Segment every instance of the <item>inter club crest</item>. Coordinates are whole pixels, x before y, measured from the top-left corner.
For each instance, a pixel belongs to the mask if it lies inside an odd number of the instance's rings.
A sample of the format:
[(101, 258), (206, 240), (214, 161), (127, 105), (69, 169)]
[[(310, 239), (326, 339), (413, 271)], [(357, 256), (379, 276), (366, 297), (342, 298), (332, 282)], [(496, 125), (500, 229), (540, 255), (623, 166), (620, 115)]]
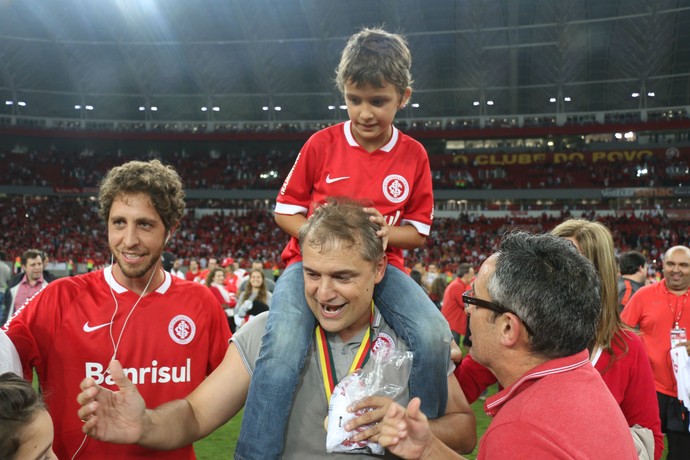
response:
[(381, 332), (377, 337), (372, 346), (372, 353), (379, 354), (384, 360), (388, 357), (395, 351), (396, 345), (394, 339), (388, 334)]
[(392, 203), (400, 203), (407, 199), (410, 192), (409, 184), (403, 176), (394, 174), (388, 176), (383, 180), (382, 189), (385, 197)]
[(196, 332), (196, 326), (192, 319), (185, 315), (178, 315), (171, 320), (168, 327), (169, 334), (173, 341), (182, 345), (186, 345), (192, 341)]

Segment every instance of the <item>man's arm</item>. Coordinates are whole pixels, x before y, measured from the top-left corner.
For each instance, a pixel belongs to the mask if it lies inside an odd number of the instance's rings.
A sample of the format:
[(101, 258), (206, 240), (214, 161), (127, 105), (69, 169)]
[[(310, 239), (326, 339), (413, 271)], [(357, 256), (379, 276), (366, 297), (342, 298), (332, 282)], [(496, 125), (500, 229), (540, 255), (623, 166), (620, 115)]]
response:
[(429, 420), (429, 425), (434, 436), (454, 450), (463, 453), (468, 453), (472, 451), (476, 445), (476, 419), (474, 413), (461, 389), (455, 376), (452, 373), (448, 378), (448, 400), (445, 415), (436, 419)]
[(165, 450), (174, 449), (187, 445), (206, 436), (236, 414), (244, 404), (249, 386), (250, 377), (235, 345), (231, 343), (222, 362), (187, 398), (166, 403), (153, 410), (145, 408), (145, 404), (134, 384), (126, 378), (119, 362), (113, 360), (110, 367), (112, 377), (119, 390), (114, 392), (97, 385), (93, 379), (85, 379), (80, 386), (82, 390), (77, 399), (81, 407), (78, 412), (80, 419), (85, 421), (83, 431), (94, 439), (117, 443), (136, 443), (144, 447)]

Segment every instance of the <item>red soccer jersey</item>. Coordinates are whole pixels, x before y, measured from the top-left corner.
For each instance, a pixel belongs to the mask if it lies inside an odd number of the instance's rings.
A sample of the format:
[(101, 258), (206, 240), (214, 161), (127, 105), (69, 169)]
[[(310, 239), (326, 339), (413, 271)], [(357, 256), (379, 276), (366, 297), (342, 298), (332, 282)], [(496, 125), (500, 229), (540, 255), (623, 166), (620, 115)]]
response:
[[(312, 135), (303, 147), (278, 194), (275, 212), (279, 214), (292, 215), (300, 213), (308, 217), (312, 211), (312, 204), (325, 202), (327, 197), (345, 197), (370, 203), (384, 215), (389, 225), (396, 226), (407, 224), (413, 225), (420, 234), (428, 236), (433, 217), (433, 191), (428, 156), (421, 144), (393, 127), (393, 134), (389, 142), (377, 151), (369, 152), (358, 145), (351, 133), (349, 121), (322, 130)], [(288, 265), (301, 259), (297, 238), (292, 237), (281, 257)], [(387, 252), (389, 263), (404, 271), (402, 249), (389, 246)]]
[[(154, 407), (171, 400), (185, 397), (222, 361), (231, 336), (225, 314), (207, 287), (165, 274), (165, 281), (153, 292), (141, 298), (122, 331), (123, 324), (140, 296), (116, 283), (109, 268), (75, 277), (60, 279), (52, 283), (23, 307), (5, 326), (21, 358), (26, 378), (32, 378), (32, 368), (36, 369), (47, 405), (55, 425), (54, 450), (59, 459), (71, 459), (85, 438), (77, 413), (78, 407), (76, 400), (81, 380), (88, 376), (107, 387), (115, 389), (106, 370), (114, 351), (114, 344), (119, 343), (117, 355), (128, 377), (136, 384), (148, 407)], [(192, 446), (172, 451), (155, 451), (132, 445), (116, 445), (87, 438), (78, 455), (78, 459), (137, 458), (194, 459)], [(112, 335), (110, 325), (115, 311)]]
[(462, 295), (469, 287), (459, 278), (455, 278), (448, 286), (444, 293), (442, 311), (443, 315), (449, 323), (451, 330), (461, 335), (465, 335), (467, 327), (467, 317), (462, 300)]

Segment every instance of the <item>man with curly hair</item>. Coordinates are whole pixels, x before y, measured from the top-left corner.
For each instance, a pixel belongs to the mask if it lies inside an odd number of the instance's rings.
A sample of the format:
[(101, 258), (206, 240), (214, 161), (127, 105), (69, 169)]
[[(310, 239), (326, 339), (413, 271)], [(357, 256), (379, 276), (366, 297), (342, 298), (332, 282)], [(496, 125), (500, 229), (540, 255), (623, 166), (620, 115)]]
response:
[(169, 452), (155, 452), (141, 447), (116, 445), (87, 439), (81, 431), (82, 422), (75, 416), (78, 406), (76, 400), (79, 382), (87, 376), (111, 388), (113, 383), (107, 365), (114, 356), (121, 361), (129, 378), (137, 382), (146, 402), (154, 406), (185, 396), (204, 380), (223, 359), (231, 335), (222, 309), (207, 287), (169, 275), (161, 266), (161, 256), (184, 214), (184, 194), (180, 177), (173, 168), (153, 159), (147, 162), (133, 161), (111, 169), (101, 184), (99, 196), (100, 213), (107, 226), (108, 245), (114, 262), (109, 266), (83, 275), (56, 280), (23, 306), (4, 326), (22, 361), (24, 377), (30, 380), (36, 371), (50, 413), (55, 423), (55, 452), (58, 458), (140, 458), (193, 459), (194, 453), (191, 444)]

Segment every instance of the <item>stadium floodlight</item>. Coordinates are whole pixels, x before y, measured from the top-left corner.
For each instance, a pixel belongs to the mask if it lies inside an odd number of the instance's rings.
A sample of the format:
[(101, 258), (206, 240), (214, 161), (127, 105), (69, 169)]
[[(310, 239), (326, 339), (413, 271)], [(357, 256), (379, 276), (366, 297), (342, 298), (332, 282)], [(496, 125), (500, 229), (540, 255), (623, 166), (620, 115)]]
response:
[(555, 97), (551, 97), (549, 100), (549, 102), (554, 103), (558, 100)]
[(329, 105), (328, 108), (328, 110), (334, 110), (337, 108), (333, 105)]
[(81, 105), (77, 104), (73, 107), (77, 110), (79, 110), (83, 107)]
[(91, 111), (95, 108), (91, 105), (86, 105), (84, 108), (87, 110)]
[(157, 106), (153, 106), (149, 109), (152, 111), (156, 111), (158, 110)]
[(647, 94), (648, 97), (655, 97), (655, 92), (651, 91), (650, 90)]
[(492, 106), (494, 105), (494, 101), (492, 100), (488, 100), (486, 103), (487, 105)]
[(567, 102), (571, 102), (571, 97), (567, 96), (565, 98), (564, 96), (564, 101)]
[(219, 112), (220, 110), (221, 109), (217, 106), (213, 106), (215, 107), (212, 107), (212, 110), (215, 112)]
[(139, 106), (139, 111), (145, 111), (145, 107), (143, 106)]
[(277, 111), (281, 111), (283, 109), (279, 106), (277, 106), (273, 108), (275, 109), (273, 110)]
[(614, 136), (617, 139), (622, 139), (623, 137), (622, 133), (615, 133)]
[(347, 108), (347, 106), (345, 105), (341, 105), (338, 107), (342, 110), (346, 110)]
[(205, 107), (201, 107), (201, 111), (203, 112), (205, 112), (209, 109), (208, 108), (204, 106)]
[(633, 92), (631, 95), (631, 97), (636, 98), (640, 96), (640, 93), (638, 92)]
[(25, 107), (27, 105), (26, 102), (22, 101), (18, 101), (20, 102), (17, 102), (17, 106), (18, 105), (22, 107)]
[(269, 109), (269, 107), (267, 106), (263, 106), (262, 109), (264, 111), (268, 111)]
[(10, 100), (6, 100), (5, 103), (5, 105), (11, 106), (14, 105), (14, 102)]
[(479, 106), (480, 104), (480, 102), (478, 101), (474, 101), (473, 104), (473, 106)]
[(417, 103), (414, 103), (410, 105), (414, 108), (418, 108), (421, 106)]

